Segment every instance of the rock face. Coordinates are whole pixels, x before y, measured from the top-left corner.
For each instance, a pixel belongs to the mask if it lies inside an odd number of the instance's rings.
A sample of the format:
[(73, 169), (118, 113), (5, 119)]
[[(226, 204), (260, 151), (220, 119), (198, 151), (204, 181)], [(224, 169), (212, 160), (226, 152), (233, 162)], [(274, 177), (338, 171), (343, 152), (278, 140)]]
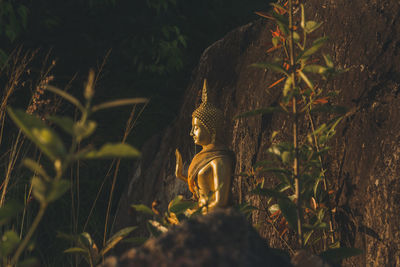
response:
[[(383, 0), (379, 1), (367, 0), (308, 0), (306, 4), (306, 12), (316, 20), (324, 22), (321, 32), (331, 37), (331, 42), (324, 50), (332, 55), (337, 66), (351, 69), (325, 86), (332, 90), (340, 90), (339, 104), (346, 106), (352, 111), (341, 124), (331, 145), (332, 149), (324, 160), (328, 177), (334, 186), (338, 206), (335, 221), (343, 245), (364, 249), (364, 254), (345, 261), (343, 266), (400, 266), (400, 167), (398, 163), (400, 158), (400, 77), (400, 22), (397, 18), (400, 13), (399, 4), (395, 1)], [(142, 220), (135, 214), (128, 214), (129, 204), (136, 203), (150, 204), (156, 199), (161, 202), (160, 209), (165, 209), (167, 204), (177, 194), (190, 195), (185, 184), (174, 177), (175, 160), (174, 151), (179, 148), (187, 167), (196, 151), (189, 135), (192, 111), (199, 105), (202, 80), (207, 77), (211, 95), (225, 113), (227, 120), (227, 142), (236, 154), (236, 174), (249, 170), (254, 163), (265, 158), (272, 131), (279, 130), (283, 140), (289, 132), (284, 116), (276, 114), (233, 120), (234, 116), (246, 111), (271, 105), (279, 101), (279, 89), (266, 90), (278, 77), (274, 73), (249, 67), (251, 63), (269, 61), (265, 52), (271, 45), (271, 30), (274, 26), (268, 22), (259, 20), (231, 32), (204, 51), (185, 94), (180, 115), (173, 124), (161, 134), (152, 138), (143, 148), (143, 160), (135, 167), (136, 171), (120, 203), (116, 228), (137, 224)], [(248, 201), (260, 207), (265, 205), (264, 200), (248, 194), (255, 181), (235, 176), (233, 187), (234, 198), (236, 202)], [(268, 240), (271, 247), (283, 247), (279, 237), (269, 225), (263, 213), (253, 213), (253, 223), (260, 224), (259, 233)]]
[(194, 267), (208, 266), (231, 267), (229, 266), (273, 267), (277, 266), (284, 267), (288, 267), (292, 266), (287, 258), (280, 256), (265, 243), (241, 214), (232, 209), (217, 211), (205, 216), (200, 216), (192, 220), (186, 221), (177, 227), (170, 230), (156, 239), (151, 239), (138, 249), (132, 249), (128, 251), (118, 260), (115, 258), (110, 258), (101, 266), (106, 267), (155, 266)]

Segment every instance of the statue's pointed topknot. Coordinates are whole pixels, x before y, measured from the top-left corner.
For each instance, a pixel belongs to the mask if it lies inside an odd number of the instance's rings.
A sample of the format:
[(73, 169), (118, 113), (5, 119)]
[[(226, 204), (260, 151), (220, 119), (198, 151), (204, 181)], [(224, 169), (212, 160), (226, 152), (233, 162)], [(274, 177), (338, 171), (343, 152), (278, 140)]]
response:
[(198, 119), (207, 129), (210, 133), (215, 135), (220, 129), (223, 125), (224, 121), (223, 112), (213, 105), (208, 97), (207, 86), (207, 81), (205, 78), (204, 80), (202, 92), (202, 102), (198, 108), (192, 113), (192, 117)]
[(207, 103), (208, 101), (207, 83), (207, 79), (204, 79), (203, 87), (202, 92), (202, 103)]

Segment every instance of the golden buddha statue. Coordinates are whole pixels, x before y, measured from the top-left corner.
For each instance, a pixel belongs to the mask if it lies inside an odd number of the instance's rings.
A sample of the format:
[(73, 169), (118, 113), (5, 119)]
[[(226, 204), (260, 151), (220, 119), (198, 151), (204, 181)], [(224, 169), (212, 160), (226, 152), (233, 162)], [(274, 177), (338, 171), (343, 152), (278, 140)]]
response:
[(193, 138), (195, 144), (201, 146), (202, 150), (194, 156), (188, 170), (188, 177), (183, 176), (183, 167), (182, 158), (180, 152), (176, 149), (176, 177), (188, 183), (189, 190), (193, 193), (193, 199), (197, 201), (197, 206), (195, 209), (201, 209), (202, 213), (207, 213), (219, 207), (226, 207), (229, 203), (231, 191), (232, 178), (235, 159), (233, 152), (227, 149), (221, 140), (224, 121), (223, 112), (208, 101), (207, 92), (207, 84), (205, 79), (202, 94), (202, 104), (192, 113), (192, 128), (190, 134)]

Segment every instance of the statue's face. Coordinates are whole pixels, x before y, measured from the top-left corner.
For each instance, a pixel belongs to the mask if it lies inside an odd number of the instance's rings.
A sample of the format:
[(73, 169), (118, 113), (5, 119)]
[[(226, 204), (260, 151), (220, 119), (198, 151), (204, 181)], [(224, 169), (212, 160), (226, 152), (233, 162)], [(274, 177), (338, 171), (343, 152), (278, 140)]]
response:
[(195, 144), (203, 146), (210, 144), (212, 140), (210, 134), (203, 124), (196, 118), (194, 117), (192, 120), (192, 128), (190, 134), (193, 137), (194, 141)]

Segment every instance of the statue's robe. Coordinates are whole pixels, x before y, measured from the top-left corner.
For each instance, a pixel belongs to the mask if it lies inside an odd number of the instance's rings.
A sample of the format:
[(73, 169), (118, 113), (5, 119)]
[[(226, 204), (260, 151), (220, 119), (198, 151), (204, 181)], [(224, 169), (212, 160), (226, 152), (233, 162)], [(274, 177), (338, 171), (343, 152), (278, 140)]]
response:
[(228, 149), (224, 146), (216, 146), (208, 150), (203, 150), (196, 154), (193, 159), (189, 166), (188, 173), (188, 182), (189, 190), (193, 193), (193, 197), (196, 201), (200, 197), (198, 184), (197, 180), (198, 174), (205, 166), (213, 160), (219, 158), (228, 158), (232, 163), (232, 172), (233, 174), (235, 163), (235, 157), (233, 152)]

